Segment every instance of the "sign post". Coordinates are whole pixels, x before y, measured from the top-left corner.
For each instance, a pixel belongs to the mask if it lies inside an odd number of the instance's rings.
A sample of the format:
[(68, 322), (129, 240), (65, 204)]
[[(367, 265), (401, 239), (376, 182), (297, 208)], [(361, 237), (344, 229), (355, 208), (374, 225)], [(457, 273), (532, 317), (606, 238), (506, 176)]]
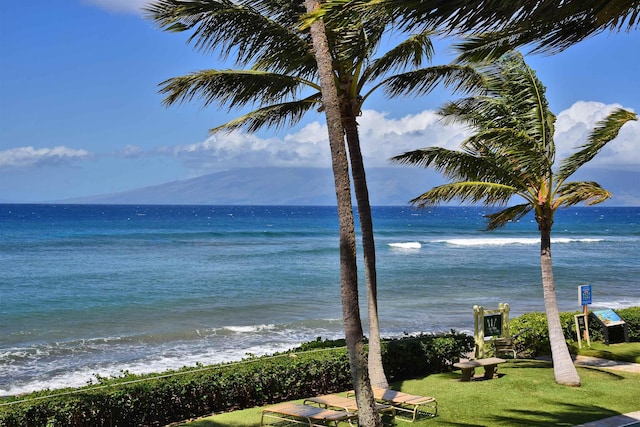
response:
[(574, 319), (575, 323), (579, 348), (582, 348), (582, 342), (581, 335), (584, 335), (588, 347), (590, 347), (590, 338), (588, 333), (587, 322), (587, 315), (583, 314), (577, 314), (579, 315), (574, 315)]
[(497, 310), (485, 310), (483, 306), (474, 305), (474, 312), (475, 340), (476, 343), (475, 352), (475, 358), (485, 358), (485, 338), (506, 338), (510, 337), (509, 328), (509, 314), (510, 308), (508, 303), (500, 303)]
[[(582, 331), (583, 338), (587, 343), (590, 348), (590, 343), (588, 327), (588, 305), (592, 304), (592, 289), (591, 285), (579, 285), (578, 290), (579, 303), (583, 309), (583, 313), (580, 317), (582, 319), (575, 318), (576, 324), (576, 329), (578, 337), (579, 346), (581, 349), (580, 335)], [(585, 327), (583, 330), (581, 326)]]

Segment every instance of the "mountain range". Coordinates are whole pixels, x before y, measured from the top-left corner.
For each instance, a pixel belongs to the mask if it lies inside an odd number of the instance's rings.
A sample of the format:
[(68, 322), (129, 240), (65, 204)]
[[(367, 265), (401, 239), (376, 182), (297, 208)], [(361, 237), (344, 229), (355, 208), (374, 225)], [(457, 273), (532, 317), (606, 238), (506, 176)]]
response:
[[(192, 205), (335, 205), (336, 200), (332, 170), (328, 168), (288, 168), (266, 167), (262, 168), (243, 168), (217, 172), (201, 176), (123, 192), (68, 199), (57, 202), (91, 204), (169, 204)], [(384, 168), (371, 168), (366, 171), (371, 206), (391, 205), (407, 205), (410, 200), (443, 181), (439, 174), (430, 170), (406, 167)], [(590, 170), (575, 178), (582, 180), (595, 180), (614, 194), (614, 198), (606, 205), (619, 206), (640, 206), (640, 192), (637, 185), (640, 175), (636, 172), (601, 170)]]

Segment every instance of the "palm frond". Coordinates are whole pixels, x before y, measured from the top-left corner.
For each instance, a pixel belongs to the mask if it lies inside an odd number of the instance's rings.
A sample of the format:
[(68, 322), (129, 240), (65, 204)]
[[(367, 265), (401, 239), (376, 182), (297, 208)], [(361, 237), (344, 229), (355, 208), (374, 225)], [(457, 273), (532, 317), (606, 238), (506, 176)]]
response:
[(390, 159), (393, 163), (408, 164), (426, 168), (431, 167), (447, 178), (452, 180), (494, 182), (517, 187), (517, 176), (513, 176), (511, 170), (503, 167), (500, 161), (494, 156), (483, 153), (452, 150), (440, 147), (428, 147), (426, 148), (412, 151), (401, 154)]
[(372, 63), (364, 73), (367, 78), (374, 79), (391, 71), (400, 71), (406, 69), (408, 65), (413, 68), (417, 68), (422, 66), (423, 61), (431, 62), (434, 52), (434, 48), (431, 39), (432, 32), (427, 31), (418, 34), (414, 34), (386, 52)]
[(532, 70), (528, 67), (519, 53), (512, 52), (493, 62), (476, 66), (483, 77), (486, 95), (469, 97), (445, 104), (438, 112), (445, 117), (445, 122), (460, 122), (468, 124), (478, 131), (476, 141), (482, 140), (491, 150), (505, 150), (503, 154), (518, 155), (529, 160), (529, 171), (534, 171), (534, 167), (542, 168), (535, 174), (549, 174), (555, 158), (555, 147), (552, 139), (555, 116), (550, 112), (545, 95), (545, 89)]
[(389, 21), (386, 19), (381, 19), (384, 12), (380, 9), (373, 7), (369, 7), (371, 0), (324, 0), (319, 8), (313, 12), (303, 16), (301, 27), (303, 29), (309, 28), (314, 21), (321, 19), (327, 22), (331, 22), (333, 26), (337, 27), (345, 25), (348, 25), (354, 13), (358, 14), (363, 21), (377, 21), (385, 24)]
[[(357, 67), (361, 67), (371, 62), (373, 57), (380, 45), (381, 41), (387, 30), (385, 23), (381, 21), (363, 19), (359, 14), (352, 13), (345, 16), (345, 22), (337, 22), (333, 20), (325, 20), (325, 30), (330, 45), (333, 58), (342, 68), (348, 72)], [(366, 79), (370, 79), (367, 75)]]
[(512, 187), (499, 184), (483, 182), (455, 182), (435, 187), (410, 201), (413, 204), (421, 208), (432, 206), (456, 200), (462, 203), (482, 203), (485, 205), (498, 205), (505, 204), (518, 192)]
[(520, 220), (530, 212), (534, 208), (530, 203), (523, 204), (512, 206), (495, 213), (484, 215), (488, 219), (486, 230), (489, 231), (504, 227), (507, 223)]
[(390, 97), (394, 97), (402, 95), (412, 95), (414, 96), (425, 95), (432, 91), (439, 83), (455, 91), (470, 92), (480, 92), (484, 87), (482, 75), (477, 72), (473, 67), (456, 65), (444, 65), (442, 66), (434, 66), (395, 75), (384, 80), (383, 84), (386, 94)]
[(454, 43), (453, 48), (459, 53), (455, 61), (457, 63), (489, 63), (493, 62), (522, 44), (520, 40), (528, 36), (528, 34), (515, 33), (504, 31), (493, 31), (495, 32), (466, 35), (461, 38), (461, 41)]
[(270, 19), (287, 28), (295, 28), (299, 26), (301, 21), (301, 17), (307, 13), (304, 2), (298, 1), (266, 0), (242, 0), (238, 3), (242, 4), (246, 7), (250, 7), (259, 13), (264, 16), (268, 16)]
[(590, 205), (598, 204), (603, 202), (612, 197), (611, 193), (603, 188), (596, 182), (567, 182), (560, 186), (557, 192), (555, 203), (556, 206), (568, 207), (583, 203)]
[(579, 151), (570, 156), (563, 161), (561, 167), (557, 173), (557, 179), (561, 182), (569, 178), (579, 167), (588, 162), (609, 142), (616, 138), (622, 126), (628, 122), (638, 120), (637, 114), (621, 108), (615, 110), (604, 119), (597, 123), (595, 128), (588, 137), (587, 143), (581, 146)]
[(340, 11), (350, 8), (360, 13), (368, 19), (377, 19), (386, 21), (407, 30), (419, 30), (427, 28), (444, 34), (461, 35), (473, 32), (477, 34), (495, 31), (512, 35), (511, 48), (515, 48), (530, 45), (534, 51), (555, 53), (596, 34), (606, 31), (618, 32), (636, 30), (640, 25), (640, 0), (551, 0), (531, 1), (479, 0), (475, 1), (461, 0), (419, 0), (415, 1), (399, 0), (327, 0), (323, 6), (329, 17), (340, 16)]
[(321, 94), (317, 93), (302, 100), (271, 105), (256, 110), (209, 130), (210, 133), (225, 132), (229, 132), (243, 128), (249, 133), (253, 133), (263, 128), (267, 127), (273, 129), (278, 129), (287, 126), (295, 126), (307, 112), (321, 104)]
[(281, 101), (294, 96), (304, 84), (316, 90), (320, 90), (316, 85), (295, 77), (255, 70), (205, 70), (169, 79), (161, 83), (160, 93), (167, 94), (162, 103), (168, 106), (178, 103), (188, 102), (194, 99), (200, 99), (205, 107), (213, 103), (224, 104), (231, 108), (253, 103), (262, 105)]
[(409, 164), (425, 168), (433, 167), (436, 170), (451, 178), (457, 178), (468, 175), (462, 172), (468, 170), (473, 171), (477, 170), (479, 158), (473, 154), (455, 150), (452, 150), (440, 147), (428, 147), (426, 148), (411, 151), (392, 157), (390, 160), (395, 163), (402, 164)]
[[(233, 54), (238, 65), (246, 65), (252, 62), (271, 64), (274, 71), (290, 72), (296, 70), (307, 75), (314, 72), (316, 66), (310, 53), (310, 44), (305, 36), (260, 13), (253, 8), (226, 0), (156, 0), (144, 8), (147, 16), (166, 31), (178, 32), (187, 31), (192, 33), (188, 39), (188, 43), (193, 45), (196, 50), (207, 52), (217, 51), (225, 60)], [(275, 52), (287, 51), (288, 55), (276, 55)], [(291, 20), (300, 18), (300, 15), (289, 17)]]
[(547, 176), (547, 171), (552, 165), (547, 157), (539, 155), (537, 151), (530, 149), (536, 143), (535, 139), (524, 131), (511, 128), (483, 128), (465, 140), (462, 145), (464, 149), (486, 157), (493, 157), (501, 170), (509, 172), (511, 177), (519, 176), (537, 180)]

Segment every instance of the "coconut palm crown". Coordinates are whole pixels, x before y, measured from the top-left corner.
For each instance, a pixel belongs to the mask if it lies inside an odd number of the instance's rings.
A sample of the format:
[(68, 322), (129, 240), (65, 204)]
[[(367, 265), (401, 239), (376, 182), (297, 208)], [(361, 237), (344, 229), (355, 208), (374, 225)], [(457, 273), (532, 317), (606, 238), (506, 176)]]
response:
[[(556, 168), (555, 147), (553, 138), (555, 117), (549, 108), (545, 95), (545, 88), (525, 62), (521, 54), (512, 51), (493, 62), (476, 65), (483, 78), (481, 88), (484, 93), (448, 103), (439, 111), (446, 121), (468, 124), (473, 132), (461, 145), (460, 150), (432, 147), (404, 153), (393, 158), (395, 162), (435, 168), (450, 182), (430, 189), (410, 202), (422, 207), (453, 201), (480, 203), (488, 206), (497, 205), (505, 208), (488, 215), (487, 229), (492, 230), (518, 220), (533, 210), (541, 236), (541, 257), (542, 279), (556, 383), (575, 386), (580, 385), (580, 379), (570, 357), (561, 328), (555, 293), (551, 260), (551, 231), (556, 209), (583, 203), (591, 205), (603, 202), (612, 195), (595, 182), (577, 182), (568, 180), (580, 167), (592, 159), (603, 147), (617, 136), (620, 129), (626, 122), (638, 119), (635, 113), (618, 108), (597, 124), (583, 145)], [(511, 206), (505, 206), (519, 196), (524, 202)]]
[(362, 14), (364, 19), (373, 19), (389, 21), (404, 29), (415, 31), (425, 28), (451, 35), (475, 34), (473, 40), (469, 41), (468, 49), (474, 45), (475, 57), (493, 55), (530, 44), (534, 51), (556, 53), (597, 34), (607, 31), (616, 32), (636, 30), (640, 25), (640, 0), (505, 0), (327, 0), (320, 11), (312, 15), (311, 19), (322, 16), (329, 20), (336, 19), (341, 20), (345, 10)]

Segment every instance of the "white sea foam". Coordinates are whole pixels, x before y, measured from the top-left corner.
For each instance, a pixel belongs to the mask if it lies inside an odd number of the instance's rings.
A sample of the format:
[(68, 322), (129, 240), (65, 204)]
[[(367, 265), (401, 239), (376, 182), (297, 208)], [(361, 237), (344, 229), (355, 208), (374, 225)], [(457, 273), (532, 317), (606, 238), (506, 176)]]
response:
[(632, 307), (636, 307), (640, 306), (640, 299), (636, 300), (630, 299), (621, 299), (623, 300), (611, 301), (594, 301), (593, 305), (588, 308), (593, 309), (605, 309), (603, 308), (618, 309)]
[[(246, 347), (222, 348), (215, 344), (204, 342), (197, 346), (188, 343), (174, 345), (149, 357), (145, 357), (127, 362), (99, 362), (88, 365), (76, 366), (58, 364), (47, 372), (37, 369), (27, 379), (13, 383), (5, 384), (0, 383), (0, 396), (13, 396), (38, 390), (49, 389), (53, 390), (70, 387), (80, 387), (90, 384), (97, 384), (97, 377), (119, 377), (124, 372), (140, 375), (154, 373), (160, 373), (185, 367), (194, 367), (199, 364), (206, 365), (212, 365), (220, 363), (237, 362), (250, 356), (262, 356), (288, 350), (299, 345), (302, 341), (310, 341), (310, 337), (296, 341), (275, 340), (273, 336), (266, 342), (256, 343), (248, 342)], [(14, 369), (9, 366), (4, 366), (0, 371), (1, 376), (15, 375)], [(26, 373), (24, 367), (21, 367), (22, 375)]]
[(422, 247), (421, 243), (417, 242), (399, 242), (397, 243), (390, 243), (389, 246), (393, 248), (402, 249), (419, 249)]
[(260, 325), (234, 326), (226, 326), (222, 328), (236, 333), (246, 333), (259, 332), (267, 330), (272, 330), (276, 327), (272, 324), (262, 324)]
[[(454, 246), (495, 246), (518, 245), (536, 245), (540, 244), (540, 239), (536, 237), (534, 238), (460, 238), (452, 239), (434, 240), (433, 243), (443, 243)], [(556, 244), (577, 243), (592, 243), (604, 241), (604, 239), (588, 238), (552, 238), (551, 242)]]

